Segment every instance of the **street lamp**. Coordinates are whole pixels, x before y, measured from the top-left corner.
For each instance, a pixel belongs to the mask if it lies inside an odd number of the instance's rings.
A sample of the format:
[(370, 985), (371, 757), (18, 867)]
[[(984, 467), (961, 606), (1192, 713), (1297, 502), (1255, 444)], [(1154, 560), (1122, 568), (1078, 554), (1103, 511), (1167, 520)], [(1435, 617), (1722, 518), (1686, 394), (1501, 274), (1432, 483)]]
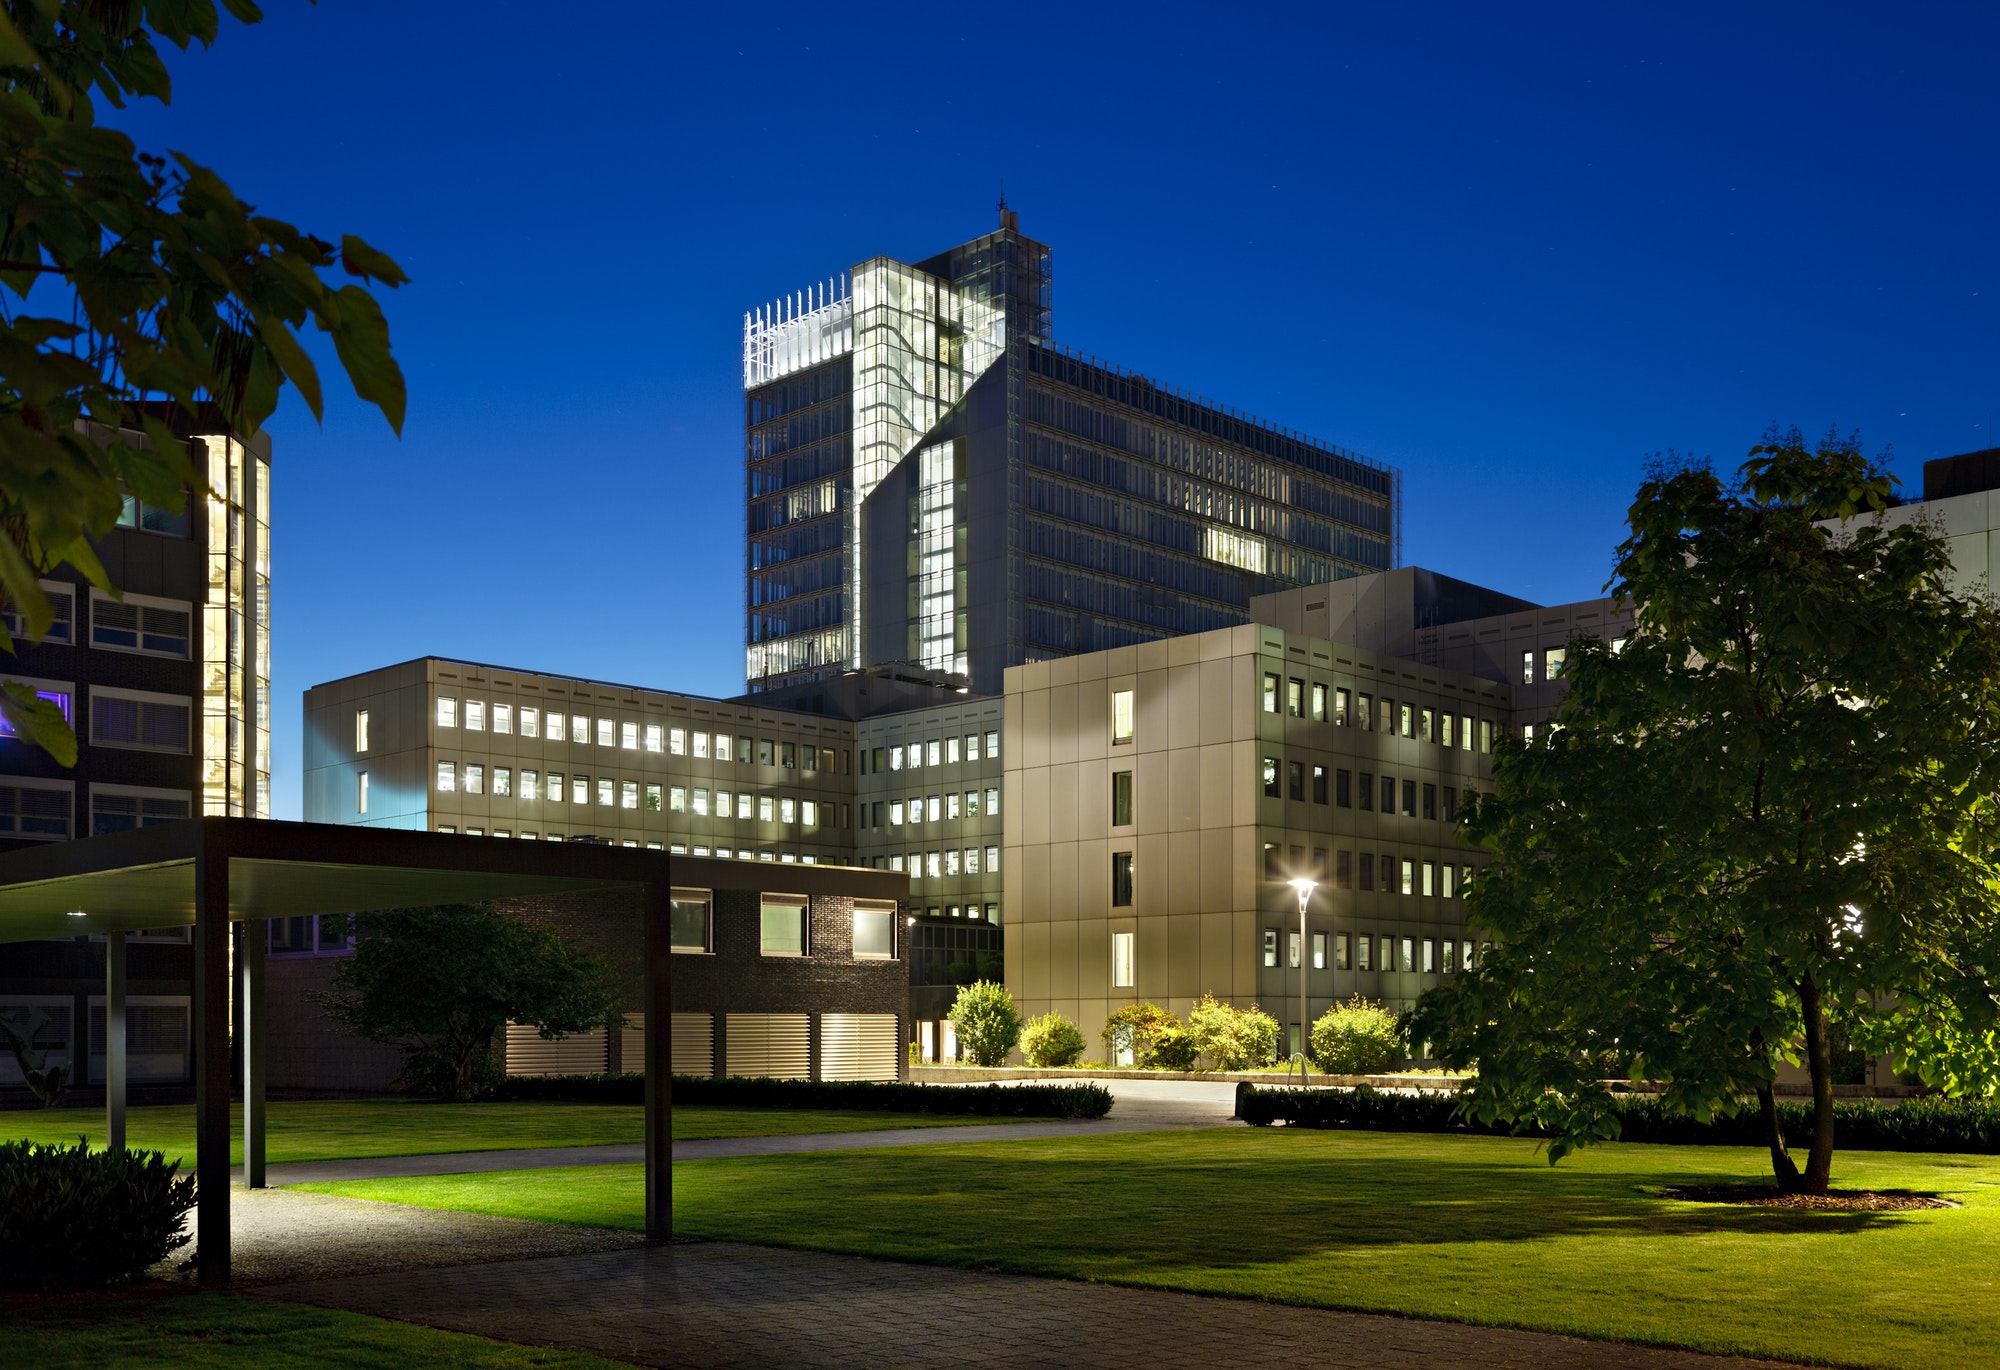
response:
[(1303, 1066), (1309, 1042), (1307, 976), (1308, 965), (1307, 918), (1308, 905), (1317, 882), (1311, 878), (1293, 878), (1289, 883), (1299, 894), (1299, 943), (1300, 969), (1299, 984), (1300, 1002), (1299, 1006), (1301, 1034), (1299, 1055)]

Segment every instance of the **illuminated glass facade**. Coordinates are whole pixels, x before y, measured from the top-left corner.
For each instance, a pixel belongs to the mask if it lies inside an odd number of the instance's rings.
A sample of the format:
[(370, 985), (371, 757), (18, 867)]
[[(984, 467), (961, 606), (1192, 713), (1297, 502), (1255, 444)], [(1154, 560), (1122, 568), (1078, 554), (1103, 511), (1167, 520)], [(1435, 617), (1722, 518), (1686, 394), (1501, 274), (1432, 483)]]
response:
[(1398, 559), (1399, 474), (1382, 464), (1245, 417), (1060, 347), (1051, 340), (1051, 257), (1004, 209), (999, 230), (914, 266), (879, 257), (744, 318), (748, 527), (746, 674), (750, 691), (787, 687), (900, 660), (964, 678), (977, 693), (999, 693), (1005, 667), (1246, 622), (1250, 596), (1384, 569)]
[(210, 493), (203, 501), (207, 535), (205, 592), (201, 603), (200, 760), (201, 813), (209, 815), (270, 817), (270, 656), (269, 462), (239, 441), (223, 436), (202, 436), (195, 439), (206, 455)]

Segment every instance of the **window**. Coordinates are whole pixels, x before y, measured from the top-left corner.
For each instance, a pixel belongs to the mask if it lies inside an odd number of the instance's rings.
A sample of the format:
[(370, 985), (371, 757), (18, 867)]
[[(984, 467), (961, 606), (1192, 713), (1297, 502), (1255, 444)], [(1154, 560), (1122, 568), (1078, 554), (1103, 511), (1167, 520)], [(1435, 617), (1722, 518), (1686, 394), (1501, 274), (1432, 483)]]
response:
[(944, 799), (945, 808), (944, 817), (948, 820), (957, 820), (960, 815), (960, 794), (955, 791), (945, 794)]
[(1263, 854), (1264, 878), (1273, 881), (1283, 879), (1284, 873), (1281, 868), (1281, 854), (1277, 843), (1265, 842), (1263, 846)]
[(757, 762), (760, 766), (771, 767), (776, 765), (776, 755), (774, 743), (769, 739), (758, 739), (756, 744), (757, 756)]
[(1133, 821), (1132, 771), (1115, 771), (1112, 776), (1111, 821), (1113, 826), (1129, 826)]
[(1322, 683), (1314, 682), (1312, 686), (1312, 711), (1311, 716), (1313, 720), (1323, 722), (1327, 720), (1327, 687)]
[(1441, 717), (1439, 741), (1444, 748), (1449, 749), (1455, 745), (1455, 715), (1450, 712), (1444, 712)]
[(1375, 775), (1363, 771), (1359, 776), (1358, 792), (1359, 796), (1359, 808), (1364, 811), (1374, 811)]
[(1493, 725), (1491, 720), (1481, 719), (1480, 724), (1480, 752), (1490, 754), (1492, 747)]
[(1312, 789), (1312, 802), (1319, 805), (1329, 804), (1329, 793), (1328, 772), (1326, 766), (1315, 764), (1313, 768)]
[(464, 712), (463, 725), (467, 731), (485, 731), (486, 707), (485, 701), (468, 699), (464, 703)]
[(457, 774), (456, 763), (451, 761), (439, 761), (436, 766), (435, 789), (440, 793), (452, 793), (457, 791)]
[(1469, 715), (1461, 719), (1460, 736), (1460, 750), (1471, 751), (1473, 747), (1473, 741), (1474, 721)]
[(1364, 934), (1359, 937), (1357, 945), (1358, 956), (1357, 969), (1364, 972), (1372, 969), (1372, 959), (1373, 939), (1371, 935)]
[(1456, 894), (1456, 875), (1457, 867), (1452, 863), (1447, 862), (1442, 865), (1440, 871), (1440, 896), (1444, 898), (1453, 898)]
[(1335, 710), (1334, 721), (1337, 726), (1347, 726), (1349, 721), (1350, 701), (1350, 691), (1346, 688), (1340, 688), (1335, 691)]
[(1401, 811), (1404, 816), (1416, 817), (1416, 782), (1410, 778), (1402, 781), (1402, 798)]
[(1302, 762), (1290, 761), (1286, 763), (1287, 781), (1287, 797), (1294, 801), (1303, 802), (1305, 798), (1304, 783), (1304, 766)]
[(638, 810), (640, 803), (639, 782), (629, 781), (622, 781), (620, 793), (620, 807), (629, 810)]
[(1550, 681), (1562, 678), (1566, 665), (1566, 647), (1546, 649), (1544, 653), (1544, 679)]
[(1386, 774), (1380, 777), (1380, 796), (1379, 811), (1385, 815), (1390, 815), (1396, 813), (1396, 786), (1394, 778)]
[(956, 877), (960, 872), (960, 849), (946, 849), (943, 854), (944, 872), (945, 876)]
[[(800, 817), (801, 825), (808, 828), (818, 826), (820, 819), (819, 813), (820, 807), (816, 801), (805, 800), (800, 802)], [(833, 805), (827, 804), (827, 808), (830, 813)]]
[(1378, 701), (1378, 730), (1385, 735), (1393, 735), (1395, 730), (1394, 723), (1394, 707), (1391, 699), (1384, 697)]
[(998, 816), (1000, 812), (1000, 790), (996, 787), (989, 787), (985, 792), (986, 813), (992, 816)]
[(967, 817), (978, 817), (981, 812), (981, 796), (977, 790), (964, 792), (964, 810)]
[(767, 956), (804, 956), (807, 951), (807, 905), (803, 896), (765, 895), (761, 902), (761, 953)]
[(539, 779), (538, 773), (534, 769), (521, 771), (519, 795), (525, 800), (533, 801), (540, 798)]
[(893, 902), (855, 900), (853, 916), (853, 954), (856, 959), (894, 959), (896, 906)]
[(737, 797), (736, 819), (749, 821), (753, 817), (754, 797), (750, 791), (739, 791)]
[(669, 788), (669, 811), (676, 813), (686, 812), (687, 804), (687, 787), (676, 785)]
[(1406, 702), (1400, 706), (1399, 715), (1400, 725), (1399, 729), (1401, 737), (1408, 738), (1414, 737), (1414, 708), (1410, 703)]
[(1521, 655), (1521, 684), (1534, 684), (1534, 654), (1532, 650), (1524, 650)]
[(464, 782), (463, 789), (466, 794), (485, 794), (485, 765), (477, 763), (466, 764), (464, 771)]
[(1113, 907), (1130, 907), (1133, 902), (1133, 852), (1113, 852), (1112, 857), (1112, 878), (1111, 903)]
[(1314, 879), (1323, 884), (1328, 880), (1328, 862), (1327, 849), (1323, 847), (1314, 847), (1312, 855), (1312, 863), (1311, 872)]
[(191, 799), (186, 791), (149, 789), (92, 783), (90, 787), (91, 819), (91, 835), (101, 835), (185, 819), (191, 816)]
[(1262, 675), (1261, 707), (1263, 712), (1274, 715), (1278, 712), (1279, 675), (1267, 672)]
[(190, 748), (192, 707), (189, 698), (138, 691), (114, 690), (93, 686), (91, 692), (91, 743), (100, 746), (186, 754)]
[(589, 724), (590, 720), (587, 716), (579, 715), (570, 715), (570, 739), (573, 745), (588, 745), (590, 739)]
[(902, 800), (891, 800), (889, 804), (889, 826), (901, 826), (903, 822), (904, 804)]
[(564, 776), (560, 773), (550, 772), (546, 778), (546, 799), (552, 803), (562, 803), (564, 796)]
[(1435, 821), (1438, 816), (1438, 787), (1432, 783), (1424, 783), (1421, 788), (1422, 798), (1422, 815), (1425, 819)]
[[(43, 580), (39, 583), (49, 601), (53, 615), (51, 623), (43, 638), (45, 642), (74, 643), (75, 586), (67, 583)], [(0, 622), (11, 637), (23, 639), (27, 634), (25, 621), (12, 605), (11, 601), (0, 612)]]
[[(704, 732), (696, 732), (691, 735), (692, 755), (697, 759), (708, 759), (710, 755), (710, 735)], [(647, 725), (647, 743), (646, 750), (657, 752), (659, 748), (657, 738), (657, 725)]]
[(1112, 988), (1132, 988), (1135, 984), (1135, 934), (1131, 932), (1113, 932), (1112, 937)]
[(710, 812), (710, 793), (706, 788), (697, 787), (692, 790), (691, 811), (696, 816), (708, 816)]
[(933, 767), (942, 764), (941, 744), (934, 740), (927, 743), (927, 760), (929, 765)]
[(520, 711), (520, 735), (525, 738), (537, 738), (540, 734), (540, 720), (539, 709), (532, 707), (523, 707)]
[(364, 709), (356, 711), (354, 735), (355, 739), (355, 753), (360, 754), (367, 752), (369, 748), (369, 732), (370, 712)]
[(512, 735), (513, 706), (509, 704), (495, 703), (492, 708), (492, 732), (501, 735)]
[(599, 806), (612, 807), (616, 804), (616, 792), (615, 783), (612, 779), (600, 777), (597, 782), (597, 802)]
[(364, 770), (357, 773), (355, 812), (360, 815), (368, 814), (369, 784), (369, 772)]
[(136, 499), (128, 494), (123, 497), (123, 507), (117, 521), (117, 526), (184, 538), (188, 533), (188, 519), (184, 496), (179, 509), (172, 511)]
[(1442, 792), (1443, 803), (1442, 808), (1443, 821), (1447, 823), (1454, 823), (1457, 819), (1457, 790), (1451, 786), (1444, 786)]
[(1407, 974), (1415, 970), (1414, 944), (1412, 938), (1405, 937), (1400, 940), (1400, 969)]
[(767, 794), (757, 796), (757, 818), (760, 822), (769, 823), (775, 821), (775, 809), (774, 796)]
[[(91, 645), (95, 647), (186, 660), (190, 654), (192, 607), (187, 601), (160, 599), (128, 593), (120, 600), (93, 589), (91, 600)], [(60, 602), (51, 594), (61, 617), (46, 637), (52, 641), (68, 641), (70, 609), (66, 594)]]
[(793, 798), (780, 796), (778, 803), (778, 821), (788, 825), (793, 824), (796, 820), (796, 804)]
[(1326, 969), (1327, 955), (1327, 935), (1323, 933), (1313, 933), (1312, 938), (1312, 968), (1316, 970)]
[(1272, 928), (1264, 928), (1262, 940), (1262, 965), (1266, 968), (1276, 968), (1278, 964), (1277, 937), (1277, 930)]
[(1277, 759), (1272, 757), (1263, 757), (1261, 776), (1264, 796), (1272, 798), (1280, 798), (1280, 787), (1278, 763)]
[(931, 851), (925, 854), (925, 865), (926, 873), (929, 878), (939, 878), (941, 874), (941, 853), (937, 851)]
[(620, 744), (622, 749), (633, 750), (639, 749), (639, 725), (634, 722), (623, 722), (620, 726)]
[(956, 735), (945, 739), (945, 755), (944, 759), (946, 764), (957, 764), (960, 760), (960, 740)]
[[(1112, 697), (1112, 740), (1114, 745), (1128, 743), (1133, 739), (1134, 731), (1133, 690), (1114, 690)], [(989, 741), (998, 735), (989, 734)]]
[(493, 783), (492, 792), (495, 796), (512, 797), (512, 769), (508, 767), (495, 767), (493, 773)]
[(1304, 704), (1305, 682), (1298, 678), (1289, 678), (1287, 682), (1287, 710), (1290, 716), (1297, 718), (1304, 718)]
[(1360, 852), (1358, 858), (1359, 890), (1364, 891), (1375, 891), (1375, 858), (1373, 852)]
[(709, 891), (677, 888), (671, 892), (670, 919), (670, 947), (673, 952), (690, 953), (706, 953), (710, 948), (712, 896)]
[(1455, 970), (1455, 942), (1451, 939), (1444, 939), (1440, 945), (1440, 972), (1447, 975), (1453, 974)]
[(1300, 965), (1301, 951), (1300, 933), (1294, 931), (1288, 931), (1286, 935), (1286, 966), (1290, 969), (1298, 969)]
[(792, 742), (782, 742), (780, 746), (780, 764), (782, 768), (796, 769), (796, 744)]
[(985, 734), (986, 742), (986, 753), (989, 758), (998, 758), (1000, 754), (1000, 734), (998, 730), (990, 730)]
[(1340, 807), (1352, 807), (1352, 773), (1344, 768), (1336, 771), (1335, 802)]
[[(1414, 893), (1415, 878), (1415, 865), (1414, 858), (1405, 857), (1401, 860), (1400, 869), (1400, 892), (1405, 895), (1410, 895)], [(1385, 857), (1385, 865), (1388, 858)]]
[(967, 761), (979, 760), (981, 756), (980, 745), (980, 734), (974, 733), (964, 736), (964, 754)]
[(1428, 706), (1420, 710), (1419, 735), (1424, 742), (1433, 742), (1437, 740), (1437, 712)]
[(1335, 887), (1346, 891), (1353, 888), (1352, 852), (1348, 849), (1338, 849), (1335, 854)]
[[(751, 764), (753, 757), (752, 745), (754, 740), (748, 735), (736, 735), (736, 761), (741, 764)], [(728, 759), (718, 751), (718, 759)]]
[(440, 696), (436, 702), (436, 726), (443, 728), (457, 727), (457, 698)]
[(999, 874), (1000, 866), (1000, 848), (996, 844), (985, 847), (986, 870), (990, 873)]
[(1421, 867), (1421, 894), (1426, 897), (1432, 897), (1436, 894), (1435, 877), (1435, 862), (1428, 860), (1424, 860)]
[(596, 720), (596, 745), (609, 748), (616, 746), (616, 733), (617, 725), (615, 720), (600, 718)]

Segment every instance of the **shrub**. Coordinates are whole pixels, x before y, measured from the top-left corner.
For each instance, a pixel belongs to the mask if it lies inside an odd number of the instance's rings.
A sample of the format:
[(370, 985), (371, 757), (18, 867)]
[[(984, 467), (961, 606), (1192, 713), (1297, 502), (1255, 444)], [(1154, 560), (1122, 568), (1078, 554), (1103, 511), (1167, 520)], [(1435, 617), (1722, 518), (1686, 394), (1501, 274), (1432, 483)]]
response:
[(1153, 1068), (1186, 1071), (1195, 1069), (1201, 1048), (1193, 1035), (1183, 1028), (1178, 1025), (1164, 1028), (1154, 1040), (1151, 1051), (1143, 1063)]
[(1256, 1006), (1243, 1011), (1204, 994), (1187, 1015), (1187, 1029), (1199, 1052), (1208, 1056), (1217, 1069), (1229, 1071), (1249, 1069), (1268, 1064), (1274, 1059), (1279, 1030), (1276, 1020)]
[[(815, 1110), (819, 1109), (1095, 1119), (1108, 1113), (1113, 1096), (1095, 1084), (1026, 1083), (1019, 1085), (946, 1086), (883, 1081), (820, 1081), (741, 1077), (673, 1076), (675, 1104)], [(509, 1077), (498, 1094), (503, 1099), (544, 1102), (578, 1102), (639, 1105), (643, 1100), (643, 1075), (602, 1075)]]
[(1183, 1025), (1177, 1016), (1153, 1003), (1144, 1002), (1120, 1008), (1108, 1016), (1099, 1035), (1106, 1049), (1108, 1059), (1114, 1063), (1120, 1050), (1130, 1050), (1135, 1065), (1150, 1067), (1160, 1064), (1154, 1058), (1157, 1043), (1162, 1033), (1170, 1030), (1179, 1031)]
[(978, 1066), (1001, 1066), (1021, 1038), (1022, 1022), (1012, 996), (1004, 986), (990, 981), (979, 981), (960, 989), (948, 1016), (954, 1027), (960, 1046)]
[(1088, 1045), (1079, 1027), (1059, 1013), (1051, 1012), (1029, 1020), (1023, 1028), (1020, 1043), (1023, 1054), (1030, 1064), (1040, 1067), (1065, 1067), (1075, 1064)]
[(195, 1178), (177, 1175), (179, 1161), (169, 1163), (160, 1151), (91, 1151), (81, 1138), (74, 1147), (20, 1141), (0, 1145), (0, 1288), (66, 1288), (99, 1287), (131, 1280), (191, 1241), (182, 1221), (195, 1202)]
[(1347, 1002), (1335, 1005), (1312, 1024), (1311, 1053), (1321, 1069), (1333, 1074), (1366, 1074), (1382, 1072), (1405, 1055), (1405, 1048), (1395, 1013), (1356, 994)]

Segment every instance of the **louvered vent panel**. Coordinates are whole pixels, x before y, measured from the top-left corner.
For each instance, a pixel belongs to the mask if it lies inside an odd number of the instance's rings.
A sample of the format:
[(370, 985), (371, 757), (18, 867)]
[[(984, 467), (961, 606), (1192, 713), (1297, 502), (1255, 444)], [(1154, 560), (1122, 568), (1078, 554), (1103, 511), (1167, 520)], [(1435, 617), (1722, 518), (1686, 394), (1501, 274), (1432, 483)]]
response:
[(726, 1021), (726, 1074), (734, 1076), (806, 1079), (810, 1077), (810, 1061), (808, 1015), (802, 1014), (728, 1014)]
[(820, 1075), (823, 1080), (893, 1080), (897, 1077), (898, 1017), (892, 1014), (848, 1014), (829, 1013), (821, 1015)]
[(543, 1040), (533, 1025), (508, 1022), (506, 1029), (506, 1073), (517, 1076), (548, 1076), (574, 1074), (601, 1074), (607, 1070), (607, 1036), (603, 1028), (557, 1041)]
[[(714, 1071), (713, 1015), (705, 1013), (673, 1013), (672, 1018), (672, 1073), (676, 1075), (713, 1076)], [(645, 1013), (626, 1014), (626, 1025), (621, 1038), (622, 1069), (630, 1073), (643, 1073), (645, 1058)]]

